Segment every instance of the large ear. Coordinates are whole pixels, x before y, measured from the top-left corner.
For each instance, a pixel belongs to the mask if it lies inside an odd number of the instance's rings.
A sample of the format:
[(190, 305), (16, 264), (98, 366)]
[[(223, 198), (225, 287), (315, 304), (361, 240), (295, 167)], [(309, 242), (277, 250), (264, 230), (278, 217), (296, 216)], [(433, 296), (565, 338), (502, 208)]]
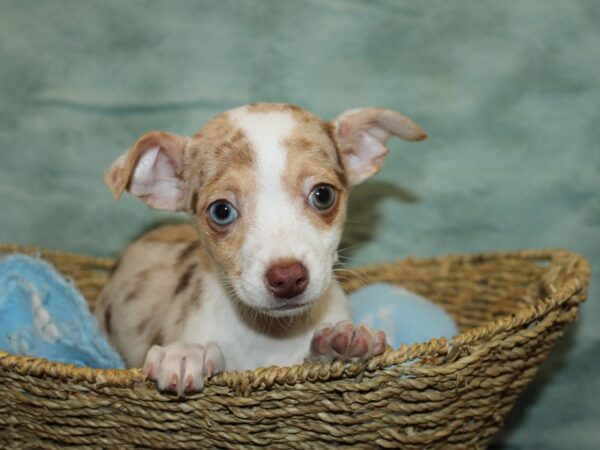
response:
[(125, 189), (140, 198), (153, 208), (175, 211), (183, 209), (184, 188), (183, 177), (183, 161), (187, 138), (164, 132), (154, 131), (143, 135), (127, 152), (119, 157), (105, 173), (104, 180), (117, 200)]
[(347, 173), (350, 185), (356, 185), (380, 170), (388, 150), (385, 144), (392, 134), (408, 141), (419, 141), (427, 138), (426, 133), (408, 118), (397, 112), (385, 109), (368, 108), (346, 111), (333, 121), (336, 142)]

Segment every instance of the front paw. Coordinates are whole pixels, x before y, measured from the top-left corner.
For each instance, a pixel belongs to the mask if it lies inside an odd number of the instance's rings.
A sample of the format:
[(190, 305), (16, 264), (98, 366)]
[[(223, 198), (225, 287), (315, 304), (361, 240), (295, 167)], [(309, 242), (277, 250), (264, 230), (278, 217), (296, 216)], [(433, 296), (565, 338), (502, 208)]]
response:
[(203, 388), (205, 376), (210, 376), (224, 369), (224, 358), (218, 345), (214, 343), (208, 343), (204, 345), (194, 344), (173, 343), (163, 347), (155, 345), (148, 351), (144, 365), (144, 373), (146, 378), (157, 381), (158, 390), (176, 393), (181, 397), (186, 393), (199, 391)]
[(349, 320), (338, 322), (335, 326), (328, 325), (324, 325), (315, 331), (312, 339), (308, 361), (327, 361), (337, 360), (348, 361), (365, 360), (369, 358), (383, 353), (386, 346), (386, 337), (383, 331), (372, 331), (365, 325), (355, 325)]

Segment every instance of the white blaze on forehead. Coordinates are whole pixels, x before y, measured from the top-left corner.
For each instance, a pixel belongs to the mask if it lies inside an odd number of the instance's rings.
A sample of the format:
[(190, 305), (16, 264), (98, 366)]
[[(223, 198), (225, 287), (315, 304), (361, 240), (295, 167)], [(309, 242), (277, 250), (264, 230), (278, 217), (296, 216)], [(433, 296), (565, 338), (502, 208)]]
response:
[(229, 112), (230, 117), (241, 129), (250, 143), (256, 155), (256, 173), (258, 182), (264, 187), (265, 184), (280, 183), (281, 175), (284, 171), (287, 153), (281, 142), (290, 134), (295, 125), (294, 119), (290, 113), (277, 111), (267, 112), (248, 112), (245, 107), (240, 107)]
[[(264, 235), (276, 233), (287, 227), (281, 223), (281, 214), (287, 214), (288, 220), (293, 220), (294, 212), (284, 190), (282, 177), (286, 165), (287, 151), (282, 142), (289, 136), (295, 126), (295, 120), (290, 113), (277, 111), (265, 112), (249, 112), (244, 108), (239, 108), (230, 112), (231, 117), (244, 133), (255, 153), (255, 175), (258, 187), (256, 198), (256, 209), (253, 215), (253, 222), (261, 235), (260, 240), (264, 240)], [(250, 238), (254, 237), (250, 234)]]

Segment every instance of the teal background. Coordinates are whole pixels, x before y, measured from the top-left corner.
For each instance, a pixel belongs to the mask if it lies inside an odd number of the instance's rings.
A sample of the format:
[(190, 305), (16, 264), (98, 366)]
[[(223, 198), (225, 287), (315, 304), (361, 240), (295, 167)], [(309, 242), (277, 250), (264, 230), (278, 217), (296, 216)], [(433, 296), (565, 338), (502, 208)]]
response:
[[(362, 1), (357, 0), (287, 1), (48, 1), (0, 0), (0, 240), (100, 255), (114, 255), (139, 231), (171, 216), (154, 212), (128, 196), (115, 204), (102, 181), (103, 170), (143, 132), (154, 129), (190, 134), (219, 111), (254, 101), (294, 102), (328, 119), (347, 109), (362, 106), (388, 107), (404, 112), (429, 132), (431, 139), (418, 145), (394, 141), (383, 172), (354, 191), (350, 221), (344, 241), (353, 264), (390, 260), (407, 256), (532, 247), (565, 247), (585, 254), (596, 268), (600, 262), (600, 5), (597, 0), (530, 0), (493, 2), (480, 0)], [(582, 309), (581, 320), (572, 328), (514, 410), (497, 445), (506, 449), (600, 449), (600, 344), (598, 279), (595, 275), (589, 301)]]

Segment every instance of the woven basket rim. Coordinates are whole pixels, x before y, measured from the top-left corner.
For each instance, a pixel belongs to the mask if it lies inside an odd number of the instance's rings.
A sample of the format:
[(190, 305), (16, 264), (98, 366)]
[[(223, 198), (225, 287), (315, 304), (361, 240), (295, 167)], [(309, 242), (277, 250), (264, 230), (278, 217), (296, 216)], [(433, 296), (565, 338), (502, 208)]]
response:
[[(538, 319), (549, 311), (558, 307), (574, 294), (585, 288), (589, 281), (591, 270), (588, 261), (577, 253), (563, 249), (542, 248), (521, 250), (446, 255), (433, 257), (410, 257), (395, 261), (361, 266), (355, 268), (365, 274), (376, 271), (391, 264), (409, 264), (413, 266), (443, 265), (452, 263), (469, 264), (508, 259), (551, 262), (559, 260), (576, 269), (568, 280), (546, 297), (538, 299), (535, 303), (521, 308), (511, 315), (502, 317), (462, 332), (451, 339), (434, 339), (409, 346), (405, 344), (397, 349), (388, 348), (383, 354), (366, 362), (349, 364), (341, 362), (301, 364), (283, 367), (267, 367), (254, 370), (222, 372), (206, 380), (204, 392), (221, 387), (228, 387), (240, 391), (268, 389), (274, 385), (290, 385), (303, 382), (356, 376), (361, 373), (392, 368), (411, 360), (447, 354), (455, 347), (471, 344), (511, 330), (515, 327)], [(141, 368), (123, 369), (96, 369), (55, 362), (40, 358), (13, 354), (0, 350), (0, 365), (2, 369), (37, 377), (48, 377), (70, 382), (82, 381), (106, 387), (129, 387), (146, 381)], [(115, 259), (91, 256), (18, 244), (0, 244), (0, 255), (15, 252), (33, 253), (42, 256), (68, 256), (72, 261), (108, 271), (114, 264)], [(447, 373), (454, 370), (454, 365), (463, 365), (462, 361), (458, 360), (441, 366), (427, 366), (428, 371)], [(407, 370), (415, 370), (405, 366)]]

